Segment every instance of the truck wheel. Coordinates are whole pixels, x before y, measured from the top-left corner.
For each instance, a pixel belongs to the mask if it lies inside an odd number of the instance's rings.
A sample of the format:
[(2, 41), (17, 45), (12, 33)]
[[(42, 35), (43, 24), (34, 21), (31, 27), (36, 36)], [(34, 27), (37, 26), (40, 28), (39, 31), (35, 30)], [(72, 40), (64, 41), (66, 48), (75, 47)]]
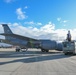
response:
[(19, 52), (20, 50), (21, 49), (16, 49), (16, 52)]
[(18, 52), (20, 52), (20, 49), (18, 49)]

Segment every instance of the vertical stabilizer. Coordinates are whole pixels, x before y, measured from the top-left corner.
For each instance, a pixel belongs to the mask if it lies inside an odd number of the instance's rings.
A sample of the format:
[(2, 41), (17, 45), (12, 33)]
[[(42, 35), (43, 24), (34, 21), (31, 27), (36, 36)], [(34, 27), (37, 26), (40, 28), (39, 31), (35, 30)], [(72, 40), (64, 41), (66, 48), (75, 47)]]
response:
[(2, 24), (4, 31), (6, 41), (7, 40), (12, 40), (14, 38), (10, 36), (6, 36), (6, 34), (13, 34), (11, 30), (8, 26), (7, 24)]
[(10, 29), (7, 24), (2, 24), (2, 25), (4, 29), (4, 33), (7, 34), (13, 34), (11, 30)]

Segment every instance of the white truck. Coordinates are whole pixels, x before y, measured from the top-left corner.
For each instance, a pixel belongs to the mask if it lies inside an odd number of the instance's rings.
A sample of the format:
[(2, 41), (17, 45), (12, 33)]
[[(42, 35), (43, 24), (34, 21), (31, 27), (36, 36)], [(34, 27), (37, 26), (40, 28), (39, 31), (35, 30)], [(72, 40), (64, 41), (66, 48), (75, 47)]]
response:
[(65, 55), (70, 54), (76, 54), (76, 42), (74, 41), (67, 41), (67, 40), (61, 43), (63, 44), (62, 48), (63, 52)]

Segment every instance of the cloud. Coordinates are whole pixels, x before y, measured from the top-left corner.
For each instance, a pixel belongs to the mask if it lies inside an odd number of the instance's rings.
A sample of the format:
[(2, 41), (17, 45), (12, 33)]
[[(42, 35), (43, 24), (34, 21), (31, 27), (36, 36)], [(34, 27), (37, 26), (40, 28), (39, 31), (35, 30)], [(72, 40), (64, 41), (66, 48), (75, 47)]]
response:
[[(4, 32), (3, 29), (2, 25), (0, 23), (0, 33), (3, 33)], [(3, 38), (5, 37), (0, 35), (0, 39), (5, 39)]]
[(3, 28), (1, 24), (0, 25), (0, 33), (4, 32), (3, 31)]
[(57, 18), (57, 21), (61, 21), (61, 18)]
[[(40, 28), (29, 26), (31, 27), (25, 27), (19, 24), (20, 23), (15, 23), (11, 25), (10, 26), (13, 32), (17, 34), (29, 37), (37, 39), (46, 39), (57, 40), (61, 40), (65, 39), (65, 38), (67, 31), (68, 30), (60, 29), (55, 29), (55, 25), (52, 23), (50, 22), (46, 24), (45, 25), (40, 27)], [(34, 22), (29, 22), (32, 23)], [(62, 35), (62, 33), (63, 33), (63, 34)]]
[(27, 9), (28, 7), (29, 6), (25, 6), (24, 9)]
[(55, 30), (55, 25), (50, 22), (49, 23), (41, 27), (41, 30), (49, 33), (52, 32), (53, 32), (54, 28)]
[(16, 1), (14, 0), (3, 0), (7, 3), (10, 3)]
[(16, 8), (16, 14), (19, 16), (17, 18), (20, 20), (26, 19), (28, 16), (25, 15), (25, 12), (22, 11), (22, 8), (18, 8), (17, 10)]
[(35, 26), (40, 25), (41, 27), (42, 23), (38, 22), (37, 23), (33, 21), (28, 21), (30, 22), (26, 22), (23, 24), (33, 25), (37, 25)]
[(58, 21), (61, 23), (67, 23), (69, 21), (67, 20), (62, 20), (62, 18), (57, 18), (57, 22)]
[(68, 20), (62, 20), (62, 18), (57, 18), (57, 21), (62, 24), (62, 25), (66, 27), (68, 24)]
[(28, 22), (23, 23), (25, 24), (30, 24), (28, 25), (36, 24), (32, 21)]
[[(54, 24), (50, 22), (46, 23), (48, 24), (43, 25), (42, 24), (40, 28), (38, 28), (34, 26), (35, 27), (29, 26), (27, 27), (23, 26), (19, 23), (12, 23), (14, 24), (8, 23), (11, 25), (9, 25), (11, 29), (13, 32), (14, 33), (25, 36), (37, 39), (49, 39), (58, 41), (62, 41), (66, 39), (66, 37), (68, 30), (66, 29), (57, 29), (55, 28), (55, 24)], [(70, 29), (71, 34), (72, 36), (72, 40), (76, 40), (76, 29)], [(2, 28), (0, 25), (0, 30), (1, 28), (0, 32), (2, 32)]]
[(42, 23), (38, 22), (37, 25), (42, 25)]
[(63, 20), (65, 21), (61, 21), (64, 23), (68, 22), (68, 20)]

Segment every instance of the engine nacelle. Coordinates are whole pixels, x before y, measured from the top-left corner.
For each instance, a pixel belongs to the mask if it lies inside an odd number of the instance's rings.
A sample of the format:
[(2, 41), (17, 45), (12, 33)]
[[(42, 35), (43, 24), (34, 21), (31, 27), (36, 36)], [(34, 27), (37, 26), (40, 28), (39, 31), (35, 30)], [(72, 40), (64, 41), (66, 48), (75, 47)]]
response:
[(57, 45), (56, 41), (48, 40), (41, 40), (41, 44), (40, 45), (41, 49), (50, 50), (55, 50), (57, 46)]

